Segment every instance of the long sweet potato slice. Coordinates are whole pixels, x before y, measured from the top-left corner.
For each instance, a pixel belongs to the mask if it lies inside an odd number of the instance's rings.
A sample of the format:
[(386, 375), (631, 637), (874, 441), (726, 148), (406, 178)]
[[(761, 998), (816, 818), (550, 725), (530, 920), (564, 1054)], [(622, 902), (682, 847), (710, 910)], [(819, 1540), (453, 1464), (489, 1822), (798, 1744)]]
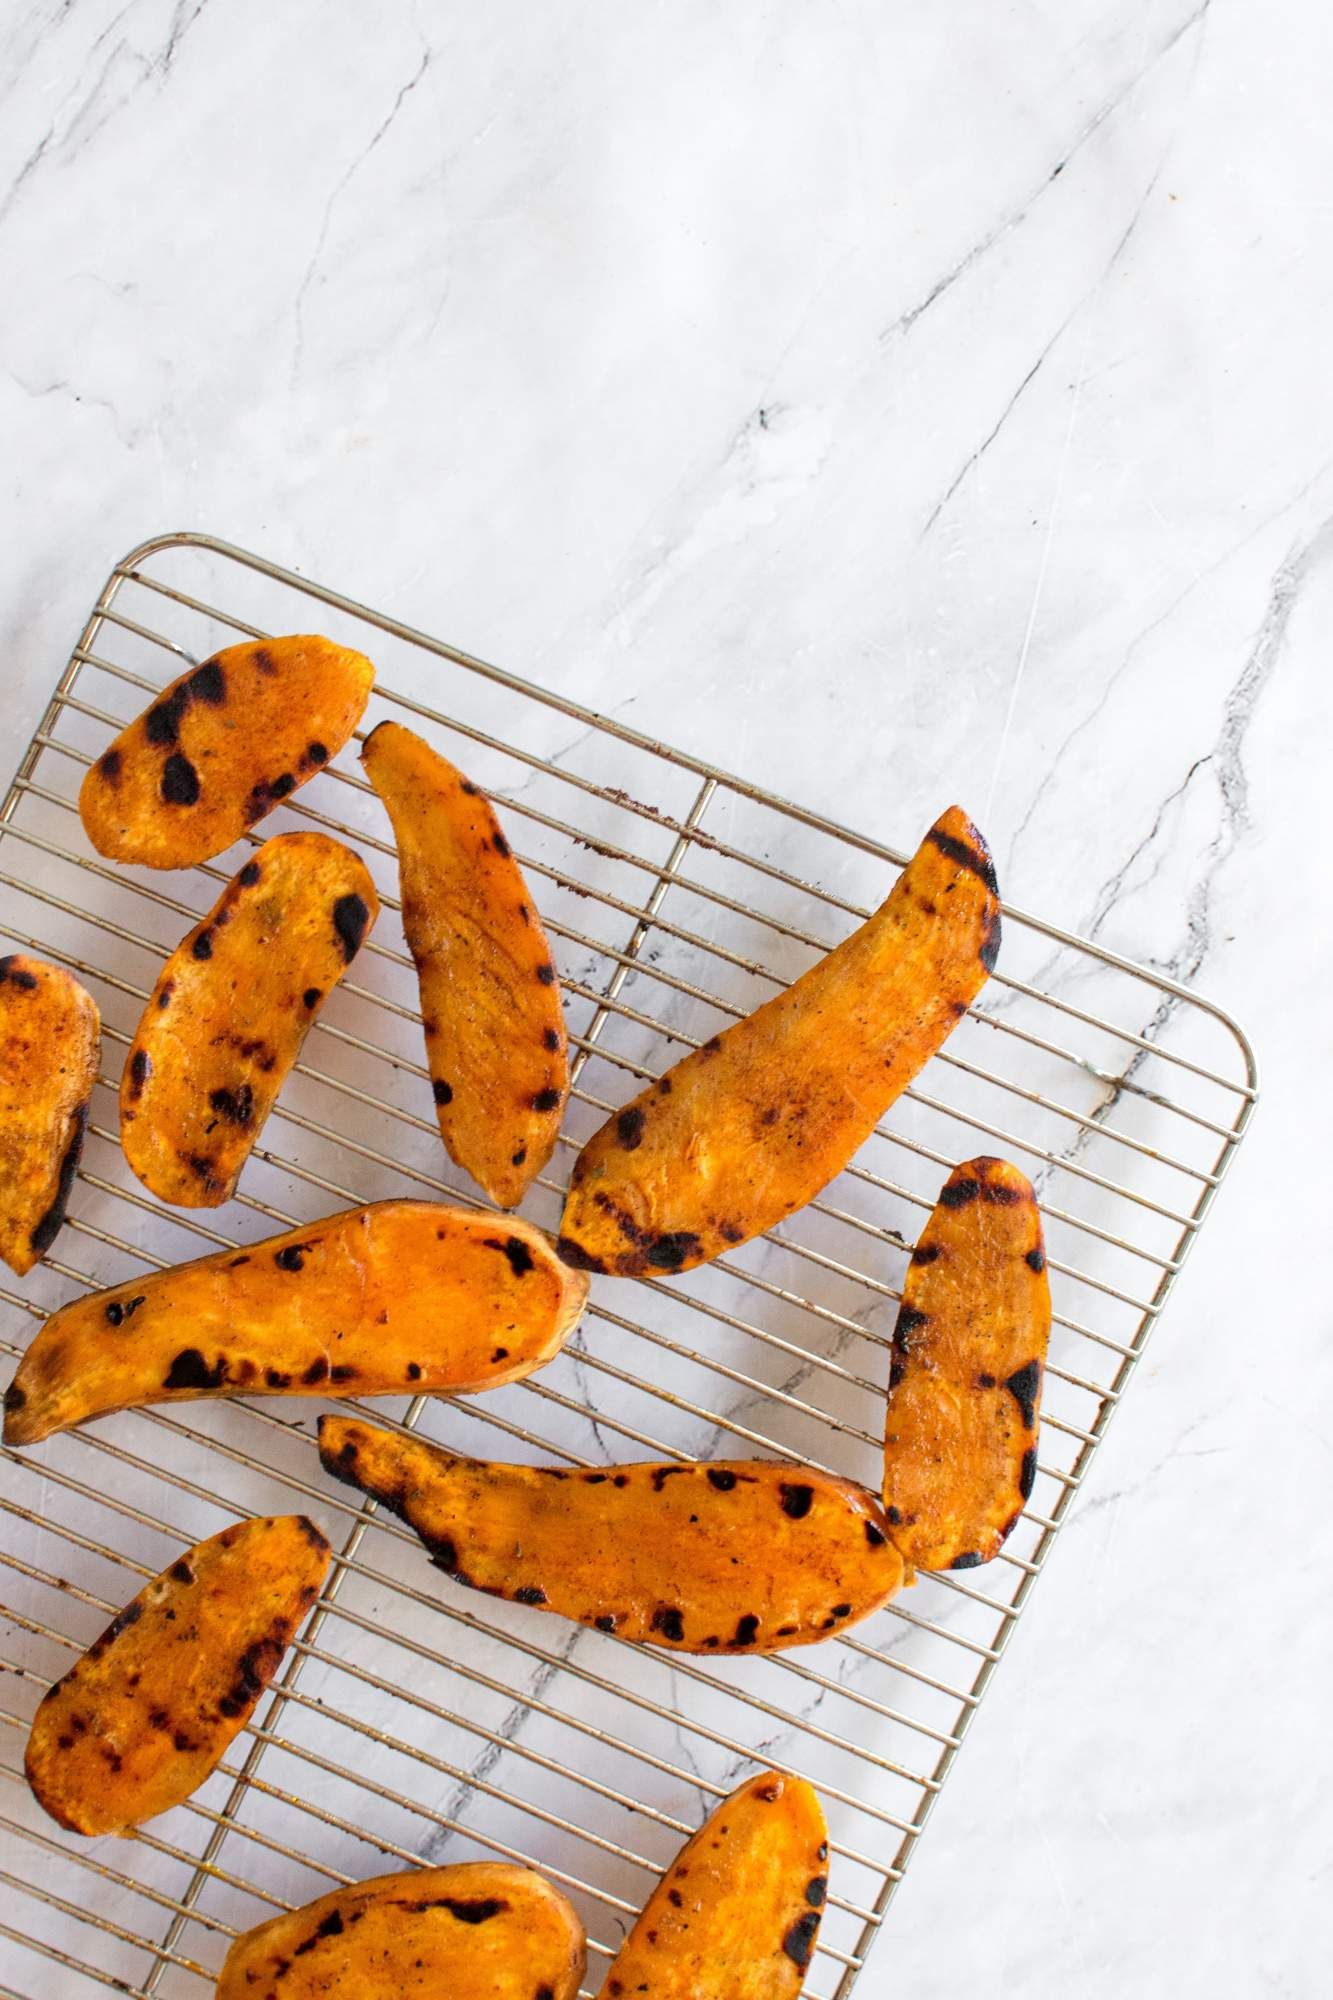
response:
[(140, 1180), (164, 1201), (187, 1207), (216, 1206), (227, 1200), (326, 995), (345, 973), (379, 910), (378, 898), (364, 862), (348, 848), (320, 833), (283, 834), (266, 842), (230, 881), (212, 910), (187, 934), (162, 969), (126, 1057), (120, 1092), (121, 1137), (128, 1162)]
[(220, 854), (335, 755), (356, 727), (369, 695), (375, 669), (366, 657), (319, 636), (305, 635), (242, 643), (225, 649), (170, 683), (147, 710), (126, 727), (90, 768), (81, 786), (79, 807), (85, 830), (98, 852), (111, 859), (167, 869), (189, 866)]
[(585, 1964), (585, 1935), (573, 1908), (548, 1880), (533, 1871), (509, 1864), (482, 1862), (399, 1872), (340, 1889), (239, 1936), (229, 1951), (216, 1990), (216, 2000), (575, 2000)]
[(48, 1251), (63, 1223), (68, 1197), (81, 1155), (89, 1102), (97, 1074), (100, 1043), (100, 1013), (91, 997), (67, 971), (16, 952), (0, 958), (0, 1257), (22, 1276)]
[(904, 1582), (904, 1566), (890, 1540), (878, 1500), (849, 1482), (803, 1468), (765, 1461), (626, 1465), (593, 1471), (492, 1463), (453, 1456), (415, 1437), (331, 1413), (320, 1422), (320, 1457), (328, 1472), (380, 1500), (416, 1531), (437, 1565), (463, 1584), (639, 1641), (690, 1652), (773, 1652), (819, 1640), (880, 1608)]
[(43, 1699), (34, 1719), (24, 1762), (28, 1781), (40, 1805), (64, 1827), (88, 1835), (125, 1832), (187, 1799), (214, 1769), (269, 1683), (295, 1631), (317, 1597), (330, 1563), (329, 1543), (303, 1515), (246, 1520), (193, 1547), (145, 1587)]
[(598, 2000), (645, 1994), (652, 2000), (797, 2000), (813, 1950), (827, 1893), (828, 1830), (817, 1795), (805, 1781), (772, 1770), (747, 1781), (722, 1802), (669, 1867), (609, 1969)]
[(766, 1230), (810, 1201), (847, 1163), (900, 1093), (947, 1037), (994, 967), (1000, 940), (998, 893), (990, 856), (976, 827), (954, 806), (933, 826), (886, 901), (856, 932), (778, 996), (686, 1057), (605, 1124), (585, 1146), (574, 1167), (561, 1229), (561, 1254), (584, 1268), (627, 1276), (687, 1270)]
[(490, 804), (461, 772), (401, 724), (385, 721), (369, 734), (360, 759), (388, 811), (398, 845), (404, 932), (418, 971), (428, 1060), (441, 1135), (449, 1155), (503, 1208), (515, 1206), (553, 1151), (568, 1090), (567, 1045), (559, 990), (548, 944), (527, 887)]
[(953, 1169), (912, 1256), (895, 1331), (887, 1415), (884, 1499), (892, 1538), (907, 1562), (922, 1570), (967, 1569), (992, 1559), (1021, 1515), (1036, 1475), (1038, 1415), (1051, 1312), (1041, 1220), (1032, 1185), (1017, 1168), (1000, 1159), (980, 1156)]
[(387, 1395), (479, 1392), (523, 1377), (553, 1357), (582, 1312), (588, 1281), (559, 1261), (545, 1236), (529, 1225), (426, 1202), (390, 1201), (341, 1213), (238, 1251), (230, 1250), (79, 1298), (53, 1314), (27, 1349), (5, 1398), (4, 1439), (23, 1446), (102, 1414), (129, 1407), (215, 1395)]

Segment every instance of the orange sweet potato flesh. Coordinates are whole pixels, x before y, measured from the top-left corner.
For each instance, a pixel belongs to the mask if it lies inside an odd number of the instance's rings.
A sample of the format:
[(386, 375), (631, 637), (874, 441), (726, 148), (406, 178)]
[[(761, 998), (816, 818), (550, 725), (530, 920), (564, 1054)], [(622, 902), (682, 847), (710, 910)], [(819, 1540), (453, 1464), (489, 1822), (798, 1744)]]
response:
[(139, 1179), (162, 1200), (183, 1207), (214, 1207), (227, 1200), (324, 999), (344, 974), (379, 912), (376, 891), (361, 857), (320, 833), (282, 834), (263, 844), (230, 881), (212, 910), (189, 932), (162, 968), (127, 1055), (120, 1088), (121, 1137), (127, 1160)]
[(34, 1718), (25, 1759), (26, 1777), (40, 1805), (64, 1827), (86, 1835), (122, 1834), (187, 1799), (210, 1774), (250, 1715), (322, 1585), (331, 1557), (324, 1535), (303, 1515), (250, 1519), (194, 1546), (145, 1587), (45, 1697)]
[(25, 1446), (94, 1417), (124, 1408), (210, 1396), (323, 1394), (333, 1397), (477, 1392), (521, 1378), (553, 1358), (582, 1311), (588, 1281), (559, 1261), (546, 1237), (528, 1224), (426, 1202), (390, 1201), (344, 1212), (242, 1249), (227, 1251), (79, 1298), (53, 1314), (30, 1345), (5, 1396), (4, 1439)]
[(493, 1463), (452, 1456), (420, 1439), (331, 1412), (320, 1422), (320, 1455), (327, 1472), (381, 1501), (418, 1533), (435, 1563), (460, 1583), (638, 1641), (689, 1652), (773, 1652), (821, 1640), (881, 1607), (904, 1582), (904, 1565), (892, 1545), (878, 1500), (852, 1483), (804, 1468), (764, 1461), (625, 1465), (590, 1471)]
[(529, 891), (490, 804), (466, 777), (411, 730), (387, 721), (370, 732), (360, 760), (390, 814), (399, 854), (404, 932), (419, 975), (425, 1041), (440, 1131), (448, 1154), (503, 1208), (516, 1205), (555, 1147), (569, 1082), (565, 1026), (552, 956)]
[(1001, 936), (994, 868), (982, 837), (956, 806), (933, 826), (886, 901), (855, 933), (775, 998), (686, 1057), (605, 1124), (585, 1146), (574, 1167), (560, 1234), (561, 1253), (581, 1267), (626, 1276), (683, 1271), (753, 1237), (802, 1207), (841, 1171), (903, 1089), (946, 1038), (993, 970)]
[(921, 1570), (968, 1569), (992, 1559), (1021, 1515), (1036, 1475), (1038, 1416), (1051, 1312), (1041, 1220), (1032, 1185), (1017, 1168), (1000, 1159), (980, 1156), (953, 1169), (912, 1256), (894, 1336), (886, 1430), (884, 1497), (891, 1535), (906, 1561)]
[(363, 712), (374, 677), (368, 658), (319, 636), (302, 635), (244, 643), (225, 649), (170, 683), (147, 710), (126, 727), (90, 768), (81, 786), (79, 808), (85, 830), (97, 851), (110, 859), (165, 869), (190, 866), (218, 855), (321, 768), (345, 743)]
[(576, 2000), (585, 1966), (585, 1938), (579, 1919), (566, 1899), (541, 1874), (510, 1864), (480, 1862), (394, 1873), (338, 1890), (241, 1935), (231, 1947), (216, 1988), (216, 2000)]
[(652, 2000), (797, 2000), (813, 1950), (827, 1891), (827, 1828), (818, 1798), (807, 1782), (772, 1770), (746, 1782), (724, 1800), (671, 1864), (610, 1968), (598, 2000), (645, 1994)]
[(63, 1222), (69, 1193), (80, 1160), (90, 1098), (97, 1075), (100, 1044), (100, 1015), (92, 998), (66, 970), (16, 952), (0, 958), (0, 1256), (19, 1275), (26, 1273), (49, 1250)]

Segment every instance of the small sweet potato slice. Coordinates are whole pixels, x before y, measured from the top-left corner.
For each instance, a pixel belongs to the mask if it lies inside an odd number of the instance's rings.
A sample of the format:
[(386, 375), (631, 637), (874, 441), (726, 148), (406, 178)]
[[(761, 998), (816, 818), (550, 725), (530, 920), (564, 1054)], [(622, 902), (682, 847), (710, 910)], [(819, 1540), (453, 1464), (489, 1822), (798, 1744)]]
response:
[(69, 1193), (80, 1160), (90, 1098), (97, 1075), (100, 1044), (100, 1015), (89, 993), (65, 970), (16, 952), (0, 958), (0, 1256), (18, 1275), (28, 1272), (50, 1248), (63, 1222)]
[(165, 869), (190, 866), (218, 855), (315, 773), (345, 744), (365, 708), (375, 672), (367, 657), (318, 636), (304, 635), (245, 642), (225, 649), (170, 683), (146, 711), (126, 727), (88, 770), (80, 790), (79, 809), (85, 830), (97, 851), (110, 859)]
[(378, 912), (378, 899), (366, 866), (353, 851), (320, 833), (283, 834), (266, 842), (229, 882), (215, 906), (182, 941), (163, 967), (127, 1054), (120, 1089), (121, 1136), (127, 1160), (139, 1179), (164, 1201), (187, 1207), (212, 1207), (226, 1201), (329, 990), (342, 978)]
[(418, 1533), (436, 1565), (463, 1584), (638, 1641), (690, 1652), (773, 1652), (819, 1640), (880, 1608), (905, 1580), (877, 1499), (850, 1482), (800, 1467), (765, 1461), (621, 1465), (593, 1471), (484, 1462), (450, 1455), (416, 1437), (331, 1413), (320, 1422), (320, 1459), (332, 1475), (380, 1500)]
[(944, 1041), (994, 968), (1001, 935), (995, 871), (981, 835), (956, 806), (935, 823), (885, 902), (857, 931), (778, 996), (683, 1059), (595, 1133), (575, 1163), (561, 1229), (561, 1253), (583, 1268), (627, 1276), (685, 1271), (768, 1229), (807, 1203), (842, 1170), (899, 1094)]
[(812, 1955), (827, 1893), (828, 1835), (819, 1799), (808, 1782), (771, 1770), (746, 1782), (725, 1799), (684, 1847), (664, 1875), (609, 1969), (598, 2000), (645, 1994), (659, 2000), (797, 2000)]
[(920, 1570), (968, 1569), (992, 1559), (1021, 1515), (1036, 1475), (1038, 1415), (1051, 1312), (1041, 1220), (1032, 1185), (1018, 1169), (1002, 1159), (979, 1157), (954, 1168), (913, 1252), (894, 1335), (886, 1427), (884, 1498), (891, 1536), (907, 1562)]
[(5, 1396), (4, 1439), (22, 1446), (116, 1409), (215, 1395), (359, 1396), (477, 1392), (521, 1378), (553, 1358), (583, 1309), (588, 1281), (559, 1261), (546, 1237), (526, 1223), (418, 1201), (390, 1201), (341, 1213), (237, 1251), (230, 1250), (79, 1298), (54, 1313), (30, 1345)]
[(567, 1045), (560, 995), (549, 947), (526, 884), (491, 806), (473, 783), (413, 732), (395, 722), (383, 722), (366, 739), (360, 760), (389, 813), (398, 847), (404, 932), (418, 971), (427, 1054), (441, 1135), (449, 1155), (504, 1209), (517, 1204), (554, 1149), (568, 1089)]
[(512, 1864), (481, 1862), (398, 1872), (342, 1888), (237, 1937), (227, 1956), (216, 1988), (216, 2000), (576, 2000), (585, 1964), (585, 1937), (579, 1919), (563, 1895), (539, 1873)]
[(245, 1520), (194, 1546), (145, 1587), (43, 1699), (34, 1719), (25, 1757), (26, 1777), (40, 1805), (62, 1826), (86, 1835), (123, 1833), (182, 1802), (208, 1777), (250, 1715), (322, 1585), (330, 1562), (329, 1543), (304, 1515)]

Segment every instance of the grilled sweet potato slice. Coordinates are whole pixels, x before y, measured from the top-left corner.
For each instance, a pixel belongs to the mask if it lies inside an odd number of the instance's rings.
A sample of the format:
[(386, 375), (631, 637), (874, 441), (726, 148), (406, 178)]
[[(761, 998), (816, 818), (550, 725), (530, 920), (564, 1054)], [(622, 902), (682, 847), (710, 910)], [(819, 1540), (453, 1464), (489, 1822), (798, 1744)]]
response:
[(87, 833), (97, 851), (110, 859), (165, 869), (187, 867), (220, 854), (335, 755), (356, 727), (369, 695), (375, 669), (365, 656), (318, 636), (304, 635), (242, 643), (225, 649), (170, 683), (147, 710), (125, 728), (86, 773), (78, 807)]
[(239, 1936), (229, 1951), (216, 1990), (216, 2000), (575, 2000), (585, 1963), (585, 1933), (574, 1910), (552, 1884), (536, 1872), (509, 1864), (483, 1862), (399, 1872), (340, 1889)]
[(747, 1781), (722, 1802), (669, 1867), (608, 1971), (599, 2000), (647, 1993), (654, 2000), (797, 2000), (813, 1950), (827, 1891), (828, 1831), (818, 1797), (807, 1782), (772, 1770)]
[(895, 1331), (887, 1415), (884, 1497), (892, 1538), (907, 1562), (922, 1570), (967, 1569), (992, 1559), (1017, 1521), (1032, 1490), (1036, 1472), (1038, 1414), (1051, 1311), (1041, 1219), (1031, 1183), (1004, 1160), (980, 1156), (953, 1169), (912, 1256)]
[(28, 1348), (5, 1397), (4, 1441), (21, 1446), (120, 1408), (217, 1395), (377, 1395), (476, 1392), (524, 1377), (554, 1356), (582, 1311), (588, 1281), (559, 1261), (545, 1236), (526, 1223), (418, 1201), (389, 1201), (341, 1213), (237, 1251), (227, 1251), (79, 1298), (53, 1314)]
[(852, 1483), (803, 1468), (765, 1461), (626, 1465), (591, 1471), (485, 1462), (450, 1455), (422, 1440), (332, 1413), (320, 1422), (320, 1456), (328, 1472), (378, 1499), (415, 1529), (437, 1565), (461, 1583), (639, 1641), (691, 1652), (773, 1652), (817, 1641), (880, 1608), (905, 1579), (877, 1499)]
[(63, 1826), (86, 1835), (126, 1832), (183, 1801), (208, 1777), (250, 1715), (323, 1583), (330, 1561), (329, 1543), (303, 1515), (243, 1521), (196, 1545), (147, 1585), (44, 1698), (34, 1718), (24, 1764), (38, 1803)]
[(489, 803), (468, 779), (413, 732), (392, 721), (371, 731), (360, 758), (389, 814), (398, 846), (404, 932), (418, 971), (427, 1054), (441, 1135), (450, 1157), (476, 1180), (500, 1207), (514, 1207), (553, 1152), (568, 1088), (567, 1046), (560, 996), (549, 946), (522, 874)]
[(685, 1271), (762, 1232), (809, 1202), (844, 1166), (963, 1014), (995, 964), (1000, 938), (999, 892), (983, 838), (956, 806), (934, 825), (881, 908), (845, 941), (775, 998), (683, 1059), (595, 1133), (575, 1163), (561, 1229), (561, 1253), (581, 1267), (625, 1276)]
[(216, 1206), (227, 1200), (328, 991), (341, 979), (378, 912), (378, 899), (366, 866), (353, 851), (320, 833), (281, 834), (262, 845), (232, 879), (211, 911), (187, 934), (162, 969), (126, 1057), (120, 1092), (121, 1135), (126, 1157), (139, 1179), (164, 1201), (187, 1207)]
[(16, 952), (0, 958), (0, 1256), (16, 1273), (25, 1274), (49, 1249), (63, 1223), (69, 1192), (80, 1160), (89, 1102), (97, 1074), (100, 1044), (100, 1013), (91, 997), (67, 971)]

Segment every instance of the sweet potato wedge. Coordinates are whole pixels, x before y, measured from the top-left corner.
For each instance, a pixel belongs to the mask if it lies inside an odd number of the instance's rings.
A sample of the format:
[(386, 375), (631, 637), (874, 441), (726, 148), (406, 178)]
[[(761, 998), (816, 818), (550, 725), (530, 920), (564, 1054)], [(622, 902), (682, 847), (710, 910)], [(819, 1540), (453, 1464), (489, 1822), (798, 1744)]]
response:
[(554, 1150), (568, 1088), (567, 1046), (560, 995), (549, 947), (526, 884), (490, 804), (466, 777), (413, 732), (395, 722), (383, 722), (366, 738), (360, 760), (389, 813), (398, 847), (404, 932), (418, 971), (427, 1054), (441, 1135), (448, 1154), (504, 1209), (516, 1205)]
[(79, 982), (65, 970), (16, 952), (0, 958), (0, 1256), (20, 1276), (30, 1270), (50, 1248), (63, 1222), (69, 1193), (80, 1160), (90, 1098), (97, 1075), (100, 1044), (100, 1016), (95, 1003)]
[(330, 1561), (329, 1543), (303, 1515), (241, 1522), (194, 1546), (145, 1587), (44, 1698), (34, 1718), (24, 1763), (28, 1781), (41, 1807), (64, 1827), (86, 1835), (124, 1833), (187, 1799), (210, 1774), (250, 1715), (323, 1583)]
[(25, 1446), (94, 1417), (124, 1408), (215, 1395), (359, 1396), (477, 1392), (519, 1379), (554, 1356), (583, 1309), (588, 1281), (559, 1261), (546, 1237), (528, 1224), (426, 1202), (389, 1201), (343, 1212), (241, 1250), (227, 1251), (79, 1298), (54, 1313), (30, 1345), (5, 1396), (4, 1439)]
[(562, 1894), (537, 1872), (509, 1864), (482, 1862), (398, 1872), (338, 1890), (239, 1936), (228, 1953), (216, 1990), (216, 2000), (575, 2000), (585, 1967), (585, 1938), (579, 1919)]
[(765, 1461), (626, 1465), (593, 1471), (494, 1463), (456, 1457), (412, 1436), (332, 1413), (320, 1422), (320, 1458), (330, 1474), (380, 1500), (418, 1533), (436, 1565), (463, 1584), (638, 1641), (690, 1652), (774, 1652), (819, 1640), (880, 1608), (905, 1580), (877, 1499), (852, 1483), (803, 1468)]
[(747, 1781), (722, 1802), (671, 1864), (609, 1969), (598, 2000), (646, 1994), (653, 2000), (797, 2000), (813, 1950), (827, 1893), (828, 1835), (819, 1799), (807, 1782), (772, 1770)]
[(127, 1054), (120, 1089), (121, 1136), (127, 1160), (139, 1179), (163, 1200), (182, 1207), (213, 1207), (227, 1200), (328, 991), (342, 978), (378, 912), (378, 899), (366, 866), (353, 851), (320, 833), (283, 834), (265, 842), (230, 881), (212, 910), (189, 932), (164, 965)]
[(995, 872), (982, 837), (956, 806), (936, 822), (885, 902), (861, 927), (785, 991), (686, 1057), (605, 1124), (584, 1147), (574, 1167), (559, 1238), (562, 1255), (583, 1268), (627, 1276), (681, 1272), (753, 1237), (808, 1203), (847, 1163), (895, 1099), (947, 1037), (994, 967), (1001, 937)]
[(78, 804), (84, 827), (96, 851), (110, 859), (164, 869), (190, 866), (218, 855), (321, 768), (346, 742), (365, 708), (375, 672), (368, 658), (319, 636), (303, 635), (243, 643), (225, 649), (170, 683), (146, 710), (120, 733), (85, 774)]
[(913, 1252), (894, 1335), (886, 1426), (884, 1497), (891, 1536), (907, 1562), (922, 1570), (967, 1569), (992, 1559), (1021, 1515), (1036, 1476), (1038, 1415), (1051, 1312), (1042, 1225), (1032, 1185), (1018, 1169), (999, 1158), (979, 1157), (954, 1168)]

